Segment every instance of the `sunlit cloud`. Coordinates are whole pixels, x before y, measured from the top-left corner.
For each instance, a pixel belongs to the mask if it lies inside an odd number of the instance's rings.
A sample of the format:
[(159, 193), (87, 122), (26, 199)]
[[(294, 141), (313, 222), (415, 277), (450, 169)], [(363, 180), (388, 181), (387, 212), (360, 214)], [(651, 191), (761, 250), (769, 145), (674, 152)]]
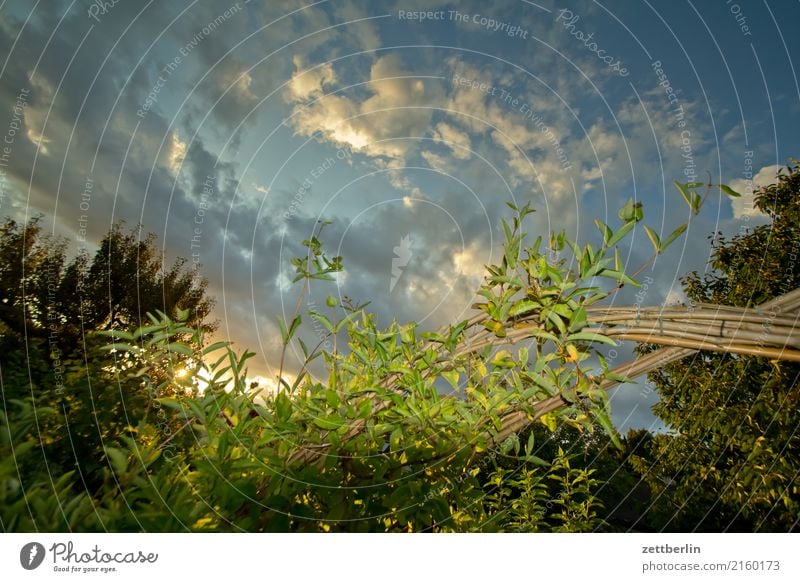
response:
[[(730, 198), (734, 218), (739, 219), (746, 217), (751, 217), (760, 215), (761, 213), (755, 205), (754, 194), (754, 190), (775, 183), (777, 174), (781, 166), (777, 165), (769, 165), (763, 167), (754, 174), (751, 179), (743, 178), (738, 178), (730, 182), (729, 186), (742, 195), (738, 198)], [(752, 165), (749, 172), (752, 173)]]

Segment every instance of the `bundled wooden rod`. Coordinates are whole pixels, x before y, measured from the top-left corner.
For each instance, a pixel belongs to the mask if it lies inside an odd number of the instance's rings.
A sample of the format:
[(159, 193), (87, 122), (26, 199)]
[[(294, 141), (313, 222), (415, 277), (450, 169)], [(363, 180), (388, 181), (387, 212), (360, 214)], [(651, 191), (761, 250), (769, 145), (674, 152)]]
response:
[[(740, 347), (732, 344), (725, 347), (721, 345), (715, 346), (707, 342), (701, 342), (703, 347), (671, 346), (666, 344), (667, 338), (647, 336), (626, 338), (624, 333), (619, 339), (630, 339), (644, 343), (668, 345), (616, 368), (612, 371), (626, 377), (635, 378), (657, 370), (670, 363), (704, 350), (751, 354), (778, 359), (797, 361), (794, 356), (798, 351), (782, 347), (743, 346), (744, 352), (734, 351)], [(800, 288), (763, 304), (757, 310), (723, 306), (709, 306), (721, 314), (740, 316), (760, 311), (762, 320), (773, 317), (776, 322), (780, 320), (796, 322), (791, 336), (796, 343), (796, 331), (800, 324)], [(535, 404), (533, 417), (522, 411), (514, 411), (501, 418), (501, 430), (491, 437), (495, 444), (501, 443), (513, 433), (523, 429), (536, 419), (570, 404), (560, 394)], [(629, 308), (592, 309), (594, 313), (609, 313), (613, 311), (630, 315)], [(620, 384), (616, 381), (605, 380), (600, 387), (607, 390)], [(679, 309), (676, 313), (685, 314), (685, 310)], [(797, 348), (797, 343), (790, 344)], [(737, 321), (735, 316), (732, 321)]]
[[(664, 346), (612, 370), (625, 377), (636, 378), (702, 350), (766, 357), (779, 360), (800, 361), (800, 288), (753, 308), (744, 308), (703, 304), (687, 307), (591, 307), (587, 309), (587, 319), (590, 325), (585, 331), (593, 331), (616, 339)], [(540, 323), (522, 318), (508, 330), (504, 339), (482, 328), (470, 336), (463, 347), (454, 354), (442, 357), (456, 358), (479, 351), (488, 346), (497, 346), (533, 338)], [(561, 396), (557, 395), (534, 404), (534, 414), (519, 410), (511, 412), (502, 417), (500, 430), (495, 435), (487, 434), (492, 442), (498, 444), (533, 421), (570, 403)], [(297, 451), (290, 459), (289, 463), (303, 465), (322, 461), (331, 445), (324, 443)], [(353, 422), (341, 441), (349, 440), (365, 429), (368, 418)], [(470, 319), (467, 329), (475, 329), (488, 318), (482, 313)], [(376, 414), (392, 405), (386, 401), (375, 403), (372, 413)], [(605, 380), (600, 387), (607, 390), (620, 384), (616, 381)], [(396, 380), (396, 375), (390, 375), (381, 384), (389, 388)]]

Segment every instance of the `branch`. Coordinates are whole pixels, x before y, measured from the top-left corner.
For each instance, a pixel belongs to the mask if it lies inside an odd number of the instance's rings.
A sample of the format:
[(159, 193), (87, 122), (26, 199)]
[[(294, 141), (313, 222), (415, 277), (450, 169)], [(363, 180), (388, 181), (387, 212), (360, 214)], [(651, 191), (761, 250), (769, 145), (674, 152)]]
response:
[[(687, 347), (664, 347), (616, 368), (612, 371), (624, 376), (634, 378), (654, 371), (672, 362), (697, 353), (698, 349)], [(532, 422), (548, 413), (559, 409), (570, 404), (560, 394), (535, 404), (533, 418), (523, 411), (515, 411), (508, 414), (501, 419), (502, 427), (498, 433), (490, 437), (495, 444), (501, 443), (512, 434), (525, 428)], [(763, 313), (768, 312), (776, 314), (795, 312), (800, 308), (800, 288), (767, 302), (754, 311)], [(607, 390), (619, 385), (619, 381), (605, 380), (601, 383), (600, 388)], [(721, 311), (733, 312), (740, 309), (728, 306), (719, 306)], [(794, 321), (800, 320), (800, 312), (794, 315)], [(644, 343), (653, 343), (646, 340)]]

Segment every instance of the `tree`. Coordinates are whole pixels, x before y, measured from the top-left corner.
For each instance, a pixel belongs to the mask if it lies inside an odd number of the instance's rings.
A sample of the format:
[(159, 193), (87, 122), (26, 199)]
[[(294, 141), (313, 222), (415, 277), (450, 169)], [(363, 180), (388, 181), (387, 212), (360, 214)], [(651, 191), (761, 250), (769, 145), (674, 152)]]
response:
[[(7, 219), (0, 230), (0, 369), (3, 382), (3, 402), (23, 401), (40, 410), (52, 410), (53, 414), (42, 414), (37, 428), (48, 436), (41, 439), (39, 456), (31, 462), (50, 468), (56, 473), (78, 468), (83, 484), (96, 481), (103, 454), (102, 440), (112, 435), (128, 434), (139, 420), (152, 413), (153, 399), (163, 395), (142, 389), (142, 379), (124, 378), (126, 368), (143, 365), (141, 360), (126, 358), (102, 349), (110, 340), (95, 333), (100, 330), (127, 330), (151, 323), (144, 314), (162, 312), (173, 317), (185, 311), (186, 339), (194, 329), (207, 333), (215, 327), (206, 320), (214, 303), (205, 294), (207, 282), (185, 267), (185, 261), (179, 259), (169, 267), (164, 265), (152, 234), (140, 240), (136, 229), (124, 233), (120, 222), (102, 239), (96, 255), (79, 254), (68, 262), (66, 241), (43, 233), (39, 216), (22, 225)], [(193, 363), (190, 354), (175, 352), (159, 368), (149, 368), (150, 385), (161, 385), (174, 369)], [(170, 425), (162, 421), (162, 429)]]
[(185, 267), (186, 259), (179, 258), (168, 268), (155, 244), (155, 234), (140, 238), (139, 228), (124, 233), (121, 222), (117, 223), (101, 241), (91, 262), (87, 253), (78, 254), (71, 262), (66, 260), (67, 242), (43, 233), (39, 217), (34, 217), (25, 226), (8, 219), (0, 230), (0, 327), (6, 335), (13, 331), (20, 336), (48, 337), (55, 326), (64, 348), (80, 340), (83, 330), (131, 329), (147, 324), (146, 313), (160, 310), (174, 318), (177, 309), (189, 309), (189, 326), (200, 325), (208, 333), (214, 326), (206, 320), (213, 307), (213, 301), (205, 295), (207, 281)]
[[(649, 375), (662, 397), (653, 410), (670, 428), (672, 433), (656, 435), (649, 450), (650, 461), (640, 460), (639, 469), (654, 492), (654, 511), (664, 529), (685, 530), (797, 531), (800, 503), (800, 364), (770, 358), (708, 352), (704, 351), (669, 364)], [(712, 272), (705, 274), (691, 273), (683, 280), (686, 293), (691, 302), (750, 308), (782, 296), (800, 287), (800, 271), (797, 261), (800, 244), (800, 167), (796, 162), (777, 177), (777, 183), (755, 191), (755, 206), (770, 218), (770, 222), (728, 239), (718, 235), (713, 241)], [(798, 326), (798, 314), (785, 315), (775, 310), (766, 310), (757, 337), (764, 343), (776, 325)], [(786, 348), (798, 348), (796, 340)]]

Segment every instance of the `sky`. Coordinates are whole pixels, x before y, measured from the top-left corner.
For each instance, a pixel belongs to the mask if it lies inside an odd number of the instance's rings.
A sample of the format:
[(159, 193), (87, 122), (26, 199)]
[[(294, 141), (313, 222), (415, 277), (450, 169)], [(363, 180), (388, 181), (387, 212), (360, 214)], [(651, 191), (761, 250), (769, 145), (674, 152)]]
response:
[[(217, 299), (218, 336), (257, 353), (249, 368), (252, 377), (274, 378), (281, 349), (277, 318), (291, 315), (297, 295), (291, 263), (319, 220), (331, 221), (322, 238), (331, 255), (343, 255), (345, 268), (335, 281), (313, 285), (303, 308), (319, 310), (328, 294), (368, 302), (383, 324), (415, 320), (429, 330), (467, 317), (485, 265), (498, 256), (507, 201), (532, 202), (537, 210), (526, 226), (532, 235), (561, 229), (578, 241), (593, 240), (595, 217), (614, 226), (618, 209), (630, 198), (644, 203), (646, 222), (664, 236), (688, 218), (688, 209), (672, 186), (672, 180), (726, 182), (745, 195), (740, 199), (712, 195), (686, 235), (646, 271), (647, 289), (620, 292), (615, 302), (660, 305), (681, 301), (680, 277), (707, 268), (712, 233), (734, 234), (765, 221), (752, 207), (752, 188), (774, 182), (778, 168), (800, 154), (800, 87), (794, 64), (800, 61), (800, 42), (791, 25), (800, 22), (800, 5), (794, 1), (625, 2), (327, 1), (308, 3), (281, 1), (7, 0), (0, 2), (0, 216), (22, 220), (41, 213), (47, 229), (70, 240), (71, 250), (92, 249), (117, 220), (156, 234), (169, 263), (181, 255), (209, 281), (209, 293)], [(611, 408), (618, 427), (660, 428), (649, 409), (657, 397), (645, 381), (614, 391)], [(631, 271), (649, 257), (649, 242), (638, 228), (623, 255)], [(608, 357), (619, 365), (631, 356), (630, 346), (623, 345)], [(299, 350), (292, 346), (289, 370)], [(302, 337), (316, 337), (310, 326)]]

